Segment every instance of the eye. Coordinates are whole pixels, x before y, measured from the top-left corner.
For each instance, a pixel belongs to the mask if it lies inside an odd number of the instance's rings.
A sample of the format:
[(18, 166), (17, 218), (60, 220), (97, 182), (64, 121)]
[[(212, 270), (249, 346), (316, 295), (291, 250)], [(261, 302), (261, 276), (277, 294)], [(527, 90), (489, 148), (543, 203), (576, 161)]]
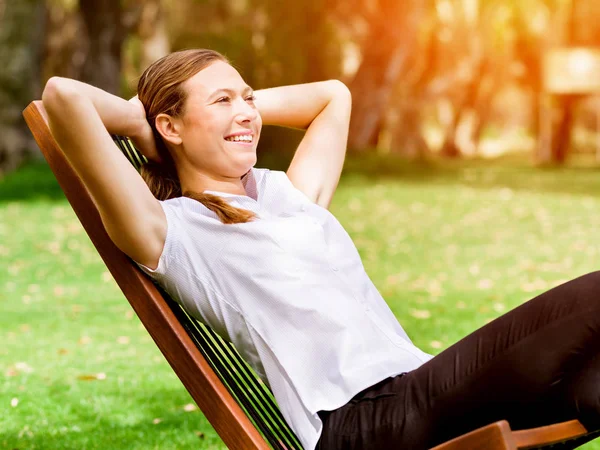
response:
[(230, 101), (230, 98), (226, 96), (227, 97), (222, 97), (217, 100), (216, 102), (219, 103), (225, 103)]
[(246, 96), (246, 101), (250, 102), (254, 102), (256, 99), (255, 95), (251, 95), (247, 97)]

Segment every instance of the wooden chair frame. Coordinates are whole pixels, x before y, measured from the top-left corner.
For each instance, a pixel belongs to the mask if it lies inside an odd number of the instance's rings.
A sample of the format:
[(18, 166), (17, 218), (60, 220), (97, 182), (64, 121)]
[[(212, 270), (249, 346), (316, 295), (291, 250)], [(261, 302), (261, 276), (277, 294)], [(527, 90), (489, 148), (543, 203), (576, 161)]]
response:
[[(154, 284), (131, 260), (116, 247), (105, 231), (99, 214), (87, 190), (56, 143), (49, 130), (47, 117), (41, 101), (34, 101), (22, 113), (43, 154), (75, 212), (110, 272), (151, 336), (177, 375), (228, 448), (235, 449), (266, 450), (270, 447), (209, 365)], [(577, 420), (529, 430), (512, 431), (507, 421), (499, 421), (471, 432), (438, 446), (433, 450), (510, 450), (535, 448), (583, 436), (588, 432)]]

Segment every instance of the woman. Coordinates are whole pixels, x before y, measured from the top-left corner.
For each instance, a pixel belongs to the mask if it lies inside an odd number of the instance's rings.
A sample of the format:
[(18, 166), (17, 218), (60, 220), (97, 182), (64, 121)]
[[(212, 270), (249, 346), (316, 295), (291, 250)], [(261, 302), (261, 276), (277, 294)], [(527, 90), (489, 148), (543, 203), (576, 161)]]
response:
[[(433, 358), (414, 346), (366, 274), (353, 243), (338, 221), (327, 210), (342, 171), (351, 107), (350, 93), (340, 82), (332, 81), (262, 90), (254, 93), (222, 55), (209, 50), (189, 50), (168, 55), (150, 66), (140, 78), (137, 97), (128, 102), (77, 81), (52, 78), (42, 94), (53, 135), (88, 188), (100, 212), (104, 226), (114, 243), (190, 312), (233, 343), (273, 391), (284, 416), (306, 449), (360, 449), (393, 448), (423, 449), (499, 419), (508, 419), (514, 428), (530, 427), (577, 418), (590, 430), (600, 429), (599, 272), (587, 275), (550, 290), (482, 328)], [(286, 173), (253, 168), (262, 123), (307, 129)], [(143, 180), (113, 144), (108, 132), (130, 136), (151, 162), (142, 170)]]

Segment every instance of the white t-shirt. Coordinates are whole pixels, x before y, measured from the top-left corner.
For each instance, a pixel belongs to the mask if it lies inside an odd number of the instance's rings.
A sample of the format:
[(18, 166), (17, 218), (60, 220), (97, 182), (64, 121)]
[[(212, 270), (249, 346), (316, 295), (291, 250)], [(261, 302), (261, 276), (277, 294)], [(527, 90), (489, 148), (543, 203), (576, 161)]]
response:
[(242, 178), (247, 196), (208, 191), (221, 196), (237, 207), (253, 211), (259, 218), (244, 224), (223, 224), (212, 211), (193, 199), (182, 197), (161, 202), (168, 225), (165, 245), (156, 270), (139, 265), (194, 317), (211, 327), (225, 339), (231, 341), (273, 392), (284, 417), (307, 450), (314, 449), (322, 431), (322, 423), (316, 412), (340, 408), (359, 392), (388, 377), (413, 370), (432, 357), (413, 345), (365, 271), (355, 245), (337, 219), (327, 210), (315, 204), (293, 186), (284, 172), (261, 169), (253, 169)]

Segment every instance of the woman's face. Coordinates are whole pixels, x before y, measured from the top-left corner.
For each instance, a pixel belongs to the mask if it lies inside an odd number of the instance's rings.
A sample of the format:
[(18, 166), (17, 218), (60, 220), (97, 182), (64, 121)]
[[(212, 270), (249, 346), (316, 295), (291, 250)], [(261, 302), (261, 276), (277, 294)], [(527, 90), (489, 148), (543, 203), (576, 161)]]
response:
[(187, 91), (183, 114), (180, 120), (180, 135), (186, 164), (190, 164), (194, 170), (198, 170), (211, 177), (224, 178), (240, 178), (256, 164), (256, 149), (262, 125), (262, 120), (254, 104), (253, 91), (244, 81), (235, 68), (225, 62), (217, 61), (184, 82), (182, 87)]

